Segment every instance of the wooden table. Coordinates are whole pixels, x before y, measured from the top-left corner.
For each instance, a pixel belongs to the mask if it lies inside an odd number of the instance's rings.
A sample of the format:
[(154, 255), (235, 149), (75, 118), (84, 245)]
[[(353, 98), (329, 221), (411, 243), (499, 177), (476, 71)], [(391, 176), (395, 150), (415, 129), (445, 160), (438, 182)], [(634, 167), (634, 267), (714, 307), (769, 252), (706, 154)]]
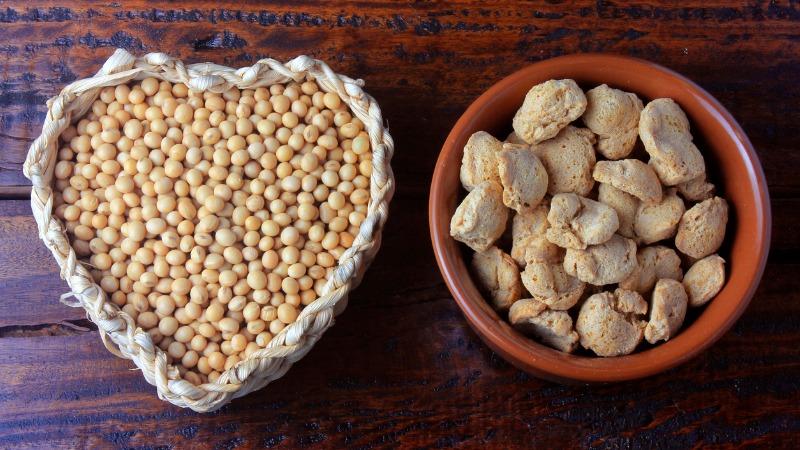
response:
[[(606, 1), (571, 3), (454, 2), (450, 4), (339, 2), (335, 5), (228, 2), (211, 9), (198, 1), (157, 9), (143, 1), (76, 5), (30, 2), (0, 3), (0, 293), (0, 447), (256, 448), (261, 447), (444, 447), (481, 448), (594, 446), (627, 448), (755, 445), (773, 448), (797, 446), (800, 429), (800, 282), (796, 252), (800, 251), (800, 132), (800, 7), (783, 3), (727, 6), (715, 0), (679, 5), (650, 2), (626, 8)], [(62, 306), (57, 297), (67, 289), (47, 249), (39, 242), (28, 204), (29, 187), (20, 169), (30, 141), (39, 134), (46, 100), (71, 81), (94, 73), (116, 46), (138, 53), (163, 50), (191, 62), (210, 61), (241, 67), (267, 56), (285, 60), (303, 52), (330, 62), (336, 71), (364, 78), (368, 89), (380, 102), (397, 144), (394, 162), (398, 186), (380, 254), (334, 329), (282, 379), (212, 414), (202, 415), (161, 402), (129, 361), (117, 359), (104, 349), (95, 328), (80, 311)], [(464, 108), (493, 82), (533, 61), (575, 52), (610, 52), (646, 58), (686, 74), (717, 97), (737, 118), (756, 146), (769, 181), (774, 217), (772, 250), (764, 279), (752, 303), (736, 326), (708, 351), (686, 365), (646, 380), (605, 386), (564, 386), (541, 381), (511, 367), (488, 349), (469, 328), (442, 281), (429, 244), (426, 210), (429, 180), (441, 143)]]

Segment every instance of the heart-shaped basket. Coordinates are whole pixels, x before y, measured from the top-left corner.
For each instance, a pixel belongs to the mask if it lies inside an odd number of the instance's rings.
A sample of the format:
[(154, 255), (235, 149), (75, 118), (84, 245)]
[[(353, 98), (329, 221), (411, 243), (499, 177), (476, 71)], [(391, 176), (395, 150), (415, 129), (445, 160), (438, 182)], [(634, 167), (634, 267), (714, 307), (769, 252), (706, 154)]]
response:
[[(346, 307), (348, 293), (357, 286), (379, 247), (381, 230), (388, 213), (388, 205), (394, 191), (394, 179), (390, 165), (394, 144), (384, 125), (380, 109), (375, 99), (362, 90), (363, 82), (335, 73), (324, 62), (305, 56), (299, 56), (284, 64), (272, 59), (263, 59), (251, 66), (235, 69), (210, 63), (185, 65), (179, 60), (162, 53), (151, 53), (138, 58), (118, 48), (95, 76), (73, 82), (47, 102), (48, 110), (41, 134), (31, 145), (22, 170), (32, 182), (31, 206), (41, 238), (53, 254), (71, 291), (61, 297), (63, 303), (85, 309), (89, 319), (97, 325), (104, 344), (114, 355), (133, 360), (148, 382), (156, 387), (159, 397), (179, 406), (202, 412), (214, 411), (233, 399), (261, 388), (284, 375), (294, 362), (302, 358), (333, 323), (333, 318)], [(302, 310), (297, 319), (274, 337), (268, 345), (220, 375), (216, 382), (196, 385), (182, 379), (177, 368), (167, 363), (167, 355), (153, 343), (149, 334), (137, 326), (135, 321), (112, 302), (94, 281), (89, 271), (77, 258), (60, 220), (53, 215), (53, 176), (59, 136), (72, 121), (86, 113), (103, 88), (143, 79), (148, 77), (184, 83), (192, 90), (222, 92), (230, 88), (250, 89), (293, 80), (315, 79), (322, 90), (338, 94), (355, 116), (363, 122), (368, 133), (373, 153), (368, 211), (351, 248), (344, 252), (324, 288), (322, 295)]]

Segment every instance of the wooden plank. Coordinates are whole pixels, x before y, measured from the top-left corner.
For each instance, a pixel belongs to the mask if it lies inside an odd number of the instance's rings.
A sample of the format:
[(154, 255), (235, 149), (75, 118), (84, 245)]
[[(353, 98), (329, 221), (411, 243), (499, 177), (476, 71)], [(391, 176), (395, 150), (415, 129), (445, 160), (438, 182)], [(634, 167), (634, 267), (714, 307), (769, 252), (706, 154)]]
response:
[[(69, 308), (59, 303), (58, 297), (69, 288), (60, 278), (58, 268), (50, 253), (38, 237), (34, 220), (30, 214), (28, 202), (19, 200), (5, 200), (0, 202), (0, 290), (16, 302), (0, 302), (0, 331), (7, 326), (38, 326), (78, 320), (85, 316), (80, 309)], [(391, 217), (383, 235), (382, 247), (360, 290), (392, 303), (417, 302), (431, 298), (448, 296), (433, 258), (428, 237), (427, 215), (420, 212), (420, 206), (425, 204), (427, 198), (414, 194), (399, 193), (393, 200)], [(774, 223), (771, 259), (777, 263), (797, 263), (795, 256), (800, 250), (800, 236), (795, 231), (799, 226), (800, 199), (778, 199), (773, 201)], [(410, 235), (422, 238), (409, 239)], [(404, 261), (399, 267), (397, 261)]]
[[(0, 446), (28, 445), (45, 446), (223, 446), (236, 443), (248, 448), (276, 445), (375, 448), (386, 446), (439, 446), (478, 445), (497, 448), (512, 446), (613, 446), (652, 447), (668, 441), (685, 447), (702, 444), (771, 444), (799, 432), (800, 352), (794, 343), (800, 338), (797, 265), (769, 266), (766, 282), (736, 328), (711, 349), (686, 365), (646, 380), (605, 386), (563, 386), (540, 381), (509, 366), (484, 346), (466, 324), (454, 303), (440, 285), (425, 290), (425, 301), (413, 301), (404, 287), (384, 285), (376, 269), (353, 297), (349, 308), (310, 354), (281, 379), (265, 389), (238, 400), (214, 414), (200, 415), (162, 403), (129, 362), (116, 359), (103, 348), (95, 331), (68, 336), (0, 339)], [(386, 296), (373, 295), (379, 286), (390, 290)]]
[[(400, 195), (393, 205), (393, 219), (388, 224), (382, 249), (359, 289), (352, 294), (349, 307), (317, 347), (282, 379), (266, 389), (238, 400), (214, 415), (198, 415), (161, 402), (129, 362), (119, 360), (105, 350), (96, 331), (66, 331), (45, 338), (30, 329), (20, 337), (0, 336), (0, 447), (20, 444), (41, 446), (227, 446), (351, 446), (368, 449), (414, 442), (414, 446), (473, 445), (496, 446), (613, 445), (650, 446), (667, 439), (688, 445), (713, 442), (733, 444), (754, 443), (769, 445), (800, 431), (800, 418), (796, 406), (800, 384), (800, 350), (793, 344), (800, 336), (797, 264), (771, 264), (751, 306), (731, 332), (709, 351), (682, 367), (647, 380), (603, 387), (561, 386), (537, 380), (514, 369), (486, 348), (469, 328), (436, 271), (427, 239), (408, 239), (428, 233), (425, 214), (415, 214), (420, 198)], [(23, 201), (1, 201), (0, 218), (0, 236), (0, 250), (9, 249), (11, 236), (22, 243), (12, 249), (18, 254), (30, 244), (34, 255), (18, 264), (36, 268), (32, 261), (45, 261), (42, 272), (23, 307), (12, 308), (0, 301), (0, 319), (30, 324), (57, 323), (75, 311), (55, 302), (63, 287), (45, 249), (36, 250), (35, 229)], [(22, 269), (6, 263), (1, 271), (30, 284)], [(24, 291), (7, 284), (3, 291), (12, 300)]]
[[(56, 2), (39, 2), (7, 7), (0, 18), (7, 41), (0, 50), (0, 186), (28, 185), (19, 170), (30, 142), (40, 132), (45, 100), (71, 81), (93, 74), (116, 46), (138, 53), (164, 50), (190, 61), (212, 61), (236, 66), (247, 65), (267, 55), (284, 61), (303, 52), (330, 62), (337, 71), (366, 79), (369, 92), (378, 98), (398, 143), (397, 168), (405, 183), (426, 183), (443, 139), (466, 106), (492, 83), (530, 62), (567, 53), (597, 51), (626, 54), (658, 62), (687, 75), (707, 89), (734, 113), (757, 148), (773, 193), (784, 197), (800, 195), (793, 170), (800, 164), (800, 137), (794, 131), (794, 120), (800, 112), (799, 54), (798, 14), (795, 6), (763, 5), (732, 7), (723, 2), (699, 2), (681, 7), (653, 4), (625, 7), (610, 3), (546, 4), (520, 8), (513, 2), (455, 2), (445, 9), (417, 3), (385, 3), (337, 2), (337, 8), (311, 2), (298, 7), (282, 3), (266, 5), (226, 2), (210, 7), (190, 2), (175, 3), (165, 10), (140, 1), (64, 7)], [(413, 142), (403, 137), (416, 136)]]

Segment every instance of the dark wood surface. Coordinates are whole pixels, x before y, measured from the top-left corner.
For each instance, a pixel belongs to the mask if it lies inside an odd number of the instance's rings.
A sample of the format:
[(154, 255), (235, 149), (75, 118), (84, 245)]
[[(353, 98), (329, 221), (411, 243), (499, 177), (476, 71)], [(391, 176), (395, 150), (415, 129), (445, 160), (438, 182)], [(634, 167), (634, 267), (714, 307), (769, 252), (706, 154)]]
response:
[[(800, 263), (795, 255), (800, 249), (800, 132), (800, 5), (796, 2), (757, 2), (741, 5), (712, 0), (699, 2), (639, 3), (634, 7), (610, 2), (455, 2), (451, 3), (383, 2), (274, 2), (269, 4), (184, 2), (159, 9), (143, 1), (111, 3), (0, 2), (0, 237), (0, 448), (37, 447), (188, 448), (328, 448), (437, 447), (480, 448), (539, 447), (679, 448), (699, 446), (789, 448), (800, 446)], [(241, 67), (267, 55), (283, 61), (303, 52), (328, 61), (339, 72), (362, 78), (381, 105), (397, 145), (393, 164), (399, 185), (380, 254), (335, 326), (284, 378), (211, 414), (201, 415), (163, 403), (128, 361), (117, 359), (104, 349), (94, 328), (80, 312), (57, 302), (66, 288), (48, 251), (38, 240), (21, 166), (30, 141), (39, 133), (46, 100), (70, 81), (93, 74), (117, 45), (137, 53), (162, 50), (192, 62), (211, 61)], [(774, 217), (772, 250), (764, 279), (752, 303), (736, 326), (710, 350), (683, 366), (645, 380), (605, 386), (566, 386), (540, 381), (509, 366), (484, 346), (469, 328), (442, 281), (430, 248), (426, 212), (428, 183), (440, 145), (464, 108), (491, 84), (528, 63), (558, 55), (589, 51), (625, 54), (649, 59), (687, 75), (716, 96), (738, 119), (757, 149), (769, 181)]]

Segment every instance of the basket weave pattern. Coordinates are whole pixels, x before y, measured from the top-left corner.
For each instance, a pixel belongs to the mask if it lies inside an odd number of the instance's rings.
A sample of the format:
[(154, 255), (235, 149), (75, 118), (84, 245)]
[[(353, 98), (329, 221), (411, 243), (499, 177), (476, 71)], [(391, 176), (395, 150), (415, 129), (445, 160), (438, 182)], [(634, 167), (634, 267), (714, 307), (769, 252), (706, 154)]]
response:
[[(62, 302), (85, 309), (89, 319), (97, 325), (103, 342), (113, 354), (133, 361), (149, 383), (156, 387), (159, 397), (181, 407), (187, 407), (199, 412), (213, 411), (236, 398), (258, 389), (285, 374), (292, 364), (304, 356), (333, 322), (333, 318), (346, 307), (348, 293), (355, 288), (380, 245), (380, 233), (388, 213), (388, 205), (394, 190), (394, 180), (390, 165), (394, 144), (384, 125), (380, 109), (376, 101), (362, 90), (363, 82), (334, 73), (325, 63), (306, 56), (299, 56), (284, 64), (272, 59), (262, 59), (252, 66), (236, 69), (209, 63), (185, 65), (179, 60), (162, 53), (151, 53), (138, 58), (118, 48), (95, 76), (72, 83), (47, 102), (48, 109), (41, 135), (31, 144), (22, 171), (32, 182), (31, 204), (40, 237), (52, 252), (71, 291), (61, 297)], [(53, 214), (53, 196), (52, 181), (60, 134), (76, 119), (87, 113), (102, 88), (148, 77), (185, 83), (190, 89), (220, 93), (232, 88), (249, 89), (313, 77), (323, 91), (337, 93), (363, 123), (369, 135), (373, 156), (373, 164), (368, 211), (351, 248), (344, 252), (329, 279), (321, 296), (303, 309), (296, 320), (273, 338), (268, 346), (221, 374), (216, 382), (196, 386), (180, 377), (177, 368), (168, 364), (166, 354), (153, 343), (148, 333), (137, 327), (136, 321), (114, 304), (94, 281), (89, 271), (78, 259), (70, 244), (63, 225)]]

